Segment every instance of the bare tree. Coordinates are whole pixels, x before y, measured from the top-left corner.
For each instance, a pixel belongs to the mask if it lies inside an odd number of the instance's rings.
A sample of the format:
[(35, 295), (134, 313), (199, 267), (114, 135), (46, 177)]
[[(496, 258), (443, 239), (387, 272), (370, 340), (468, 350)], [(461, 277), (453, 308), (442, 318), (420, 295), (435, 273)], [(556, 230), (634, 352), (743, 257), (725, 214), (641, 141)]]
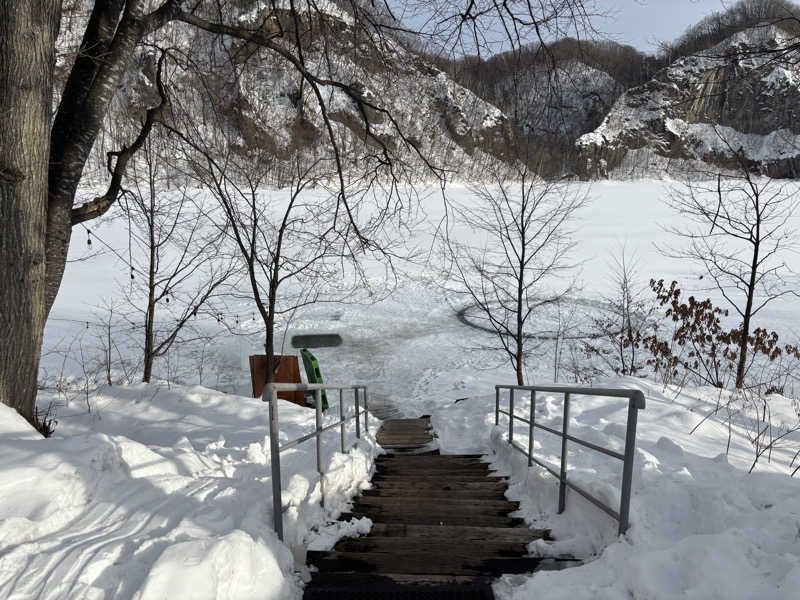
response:
[(753, 320), (766, 305), (788, 295), (798, 296), (796, 279), (786, 260), (788, 254), (798, 250), (796, 230), (791, 220), (798, 208), (797, 187), (793, 182), (774, 180), (751, 173), (743, 150), (728, 147), (736, 161), (735, 170), (727, 173), (717, 172), (713, 178), (688, 180), (682, 186), (673, 188), (667, 201), (671, 207), (695, 225), (691, 228), (673, 227), (668, 230), (686, 242), (684, 249), (660, 248), (665, 254), (697, 263), (702, 269), (701, 277), (708, 276), (714, 286), (741, 320), (738, 339), (738, 352), (735, 384), (738, 389), (744, 385)]
[(569, 293), (574, 283), (567, 275), (573, 264), (569, 262), (568, 255), (574, 244), (570, 236), (570, 220), (587, 200), (586, 190), (562, 183), (542, 180), (522, 166), (510, 178), (496, 171), (490, 184), (472, 188), (475, 198), (465, 202), (455, 202), (456, 224), (471, 229), (478, 241), (469, 244), (450, 237), (446, 242), (447, 260), (459, 289), (475, 307), (495, 333), (516, 374), (518, 384), (523, 386), (525, 361), (528, 353), (526, 325), (537, 309)]
[(648, 286), (640, 283), (638, 276), (639, 264), (637, 257), (627, 252), (623, 245), (618, 253), (611, 258), (609, 282), (611, 293), (603, 297), (599, 314), (591, 319), (593, 331), (592, 337), (583, 341), (583, 346), (588, 356), (597, 356), (606, 368), (617, 374), (626, 375), (635, 375), (646, 367), (646, 356), (640, 350), (648, 333), (647, 329), (655, 306), (648, 293)]
[[(375, 144), (374, 160), (385, 164), (390, 172), (392, 164), (386, 145), (370, 126), (369, 111), (382, 114), (393, 123), (391, 114), (378, 103), (365, 98), (356, 81), (319, 74), (306, 61), (304, 52), (310, 39), (343, 35), (342, 19), (333, 19), (313, 1), (260, 3), (255, 12), (251, 3), (238, 0), (96, 0), (84, 4), (90, 11), (62, 89), (54, 90), (57, 39), (63, 4), (61, 0), (42, 0), (34, 3), (2, 0), (0, 6), (0, 113), (0, 261), (4, 281), (0, 294), (0, 402), (16, 408), (32, 422), (35, 410), (37, 370), (45, 322), (60, 287), (73, 227), (105, 213), (118, 199), (129, 159), (137, 152), (169, 103), (165, 93), (146, 112), (140, 133), (118, 151), (108, 154), (110, 183), (105, 193), (80, 206), (75, 206), (77, 187), (112, 100), (141, 44), (152, 43), (160, 32), (188, 28), (242, 43), (238, 59), (247, 62), (260, 48), (275, 59), (285, 61), (311, 90), (325, 121), (327, 141), (335, 156), (344, 206), (346, 202), (343, 170), (323, 88), (338, 90), (358, 107), (365, 126), (365, 136)], [(477, 34), (491, 24), (506, 23), (509, 40), (524, 40), (529, 36), (547, 34), (588, 19), (581, 0), (563, 0), (511, 5), (507, 3), (459, 2), (411, 3), (407, 23), (424, 12), (436, 26), (426, 33), (442, 38), (445, 45), (456, 44), (465, 30)], [(356, 60), (387, 50), (386, 40), (408, 29), (392, 12), (390, 2), (368, 3), (344, 2)], [(385, 18), (375, 18), (375, 4), (382, 5)], [(397, 131), (405, 146), (413, 152), (414, 146)]]
[[(222, 210), (223, 218), (215, 221), (218, 232), (231, 242), (238, 260), (244, 268), (247, 291), (241, 293), (254, 302), (264, 324), (268, 382), (273, 381), (278, 366), (275, 362), (275, 333), (278, 319), (292, 314), (302, 307), (323, 300), (327, 295), (340, 300), (352, 292), (356, 283), (365, 284), (357, 256), (366, 251), (352, 222), (342, 215), (343, 210), (339, 194), (328, 190), (307, 191), (328, 179), (319, 160), (305, 166), (299, 158), (295, 160), (289, 188), (281, 191), (269, 191), (266, 186), (272, 175), (266, 157), (252, 153), (242, 157), (232, 150), (224, 153), (182, 135), (186, 148), (186, 162), (194, 177), (212, 193)], [(353, 202), (349, 208), (353, 217), (357, 214), (360, 204)], [(335, 282), (335, 296), (325, 286)], [(371, 230), (362, 226), (360, 236)], [(386, 246), (382, 245), (379, 252), (386, 253)]]
[(202, 335), (190, 326), (192, 319), (205, 312), (216, 312), (211, 304), (226, 292), (223, 287), (234, 271), (231, 261), (219, 258), (220, 238), (205, 216), (208, 209), (202, 206), (202, 201), (184, 185), (170, 190), (166, 187), (175, 174), (168, 165), (165, 155), (177, 151), (163, 136), (150, 136), (130, 168), (131, 188), (122, 195), (120, 205), (129, 221), (132, 251), (131, 278), (126, 296), (134, 311), (142, 320), (139, 330), (143, 331), (143, 382), (150, 382), (155, 359), (164, 356), (178, 340), (189, 341)]

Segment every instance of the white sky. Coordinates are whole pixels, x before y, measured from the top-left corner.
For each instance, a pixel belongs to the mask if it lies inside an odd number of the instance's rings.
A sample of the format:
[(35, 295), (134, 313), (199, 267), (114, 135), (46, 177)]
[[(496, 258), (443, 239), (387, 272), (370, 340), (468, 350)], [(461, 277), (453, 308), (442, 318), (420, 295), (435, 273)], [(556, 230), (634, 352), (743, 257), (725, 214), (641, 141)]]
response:
[[(612, 39), (620, 43), (628, 44), (651, 54), (657, 52), (658, 42), (671, 41), (678, 37), (689, 27), (711, 13), (725, 10), (737, 0), (585, 0), (585, 6), (590, 13), (599, 12), (608, 16), (594, 19), (595, 28), (601, 33), (601, 37)], [(411, 0), (404, 2), (397, 0), (389, 0), (395, 15), (410, 26), (429, 31), (436, 28), (435, 9), (442, 4), (447, 4), (453, 11), (453, 5), (467, 4), (461, 0), (430, 0), (429, 4), (424, 0)], [(485, 42), (491, 42), (493, 52), (500, 52), (506, 49), (506, 35), (499, 25), (490, 25), (491, 21), (483, 20), (481, 32)], [(471, 55), (475, 51), (467, 38), (465, 47), (454, 48), (456, 55), (465, 52)]]
[(671, 41), (678, 37), (688, 28), (710, 13), (724, 10), (736, 2), (732, 0), (597, 0), (597, 6), (611, 13), (609, 18), (596, 21), (596, 26), (599, 30), (615, 41), (633, 46), (648, 53), (655, 53), (658, 41)]

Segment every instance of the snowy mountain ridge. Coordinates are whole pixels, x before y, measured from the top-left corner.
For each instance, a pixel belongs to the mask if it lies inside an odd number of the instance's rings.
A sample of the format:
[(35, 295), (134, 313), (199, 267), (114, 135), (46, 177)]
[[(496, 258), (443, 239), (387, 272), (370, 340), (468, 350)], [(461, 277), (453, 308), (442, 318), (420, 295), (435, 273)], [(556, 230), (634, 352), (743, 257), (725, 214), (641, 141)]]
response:
[(735, 153), (741, 150), (748, 167), (779, 177), (794, 177), (800, 165), (800, 125), (796, 122), (797, 106), (800, 101), (800, 66), (775, 61), (768, 52), (789, 42), (787, 36), (779, 27), (763, 24), (735, 34), (706, 51), (676, 60), (644, 85), (630, 89), (619, 98), (603, 121), (594, 131), (583, 135), (575, 142), (578, 155), (574, 169), (584, 178), (658, 175), (704, 163), (724, 168), (736, 168)]
[[(347, 11), (329, 2), (313, 5), (317, 21), (324, 14), (326, 36), (303, 30), (302, 53), (304, 68), (321, 82), (317, 86), (326, 110), (322, 110), (314, 88), (291, 61), (271, 50), (251, 47), (244, 41), (218, 38), (202, 30), (175, 23), (155, 33), (153, 42), (170, 48), (173, 53), (166, 82), (174, 112), (180, 111), (181, 123), (197, 127), (197, 133), (223, 148), (258, 153), (278, 163), (300, 156), (310, 160), (331, 157), (327, 118), (332, 128), (347, 170), (386, 149), (413, 170), (422, 164), (419, 154), (436, 167), (465, 174), (494, 157), (502, 157), (509, 144), (508, 120), (501, 110), (485, 101), (390, 36), (364, 36)], [(107, 117), (108, 129), (122, 139), (106, 141), (106, 145), (119, 145), (134, 136), (146, 108), (159, 102), (155, 82), (155, 54), (152, 48), (142, 48), (119, 90)], [(274, 41), (290, 55), (298, 53), (291, 14), (287, 7), (273, 11), (272, 3), (261, 3), (237, 19), (237, 25), (255, 26), (267, 19), (279, 20), (285, 33)], [(60, 53), (65, 68), (78, 44), (81, 20), (76, 18), (74, 26), (62, 33)], [(98, 142), (91, 166), (104, 178), (106, 147)], [(338, 83), (348, 87), (378, 109), (362, 108)], [(416, 170), (424, 178), (424, 167)]]
[(570, 146), (576, 138), (598, 126), (615, 101), (624, 91), (624, 87), (606, 72), (588, 65), (577, 59), (568, 59), (559, 63), (553, 71), (548, 68), (534, 69), (517, 74), (510, 74), (498, 82), (495, 95), (510, 99), (510, 108), (503, 105), (522, 136), (531, 140), (539, 152), (547, 152), (551, 158), (568, 153)]

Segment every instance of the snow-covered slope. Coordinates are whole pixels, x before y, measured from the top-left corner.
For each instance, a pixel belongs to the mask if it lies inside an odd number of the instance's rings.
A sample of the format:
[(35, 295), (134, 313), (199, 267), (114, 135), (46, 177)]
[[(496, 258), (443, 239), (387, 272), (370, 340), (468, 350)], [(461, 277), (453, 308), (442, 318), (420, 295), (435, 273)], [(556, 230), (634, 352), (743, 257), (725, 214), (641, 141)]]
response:
[[(279, 541), (272, 528), (272, 506), (266, 406), (261, 400), (230, 395), (205, 388), (155, 384), (109, 388), (91, 397), (92, 412), (87, 414), (83, 405), (61, 411), (55, 437), (43, 440), (11, 409), (0, 404), (0, 598), (103, 599), (293, 599), (301, 596), (301, 581), (294, 570), (304, 563), (304, 544), (336, 538), (336, 527), (317, 529), (345, 508), (347, 501), (367, 483), (376, 446), (365, 439), (347, 454), (337, 453), (338, 433), (332, 432), (324, 438), (325, 508), (321, 507), (313, 441), (283, 454), (283, 497), (286, 546)], [(314, 412), (284, 402), (281, 408), (281, 439), (290, 440), (314, 430)], [(51, 397), (41, 393), (40, 402), (46, 403)], [(347, 441), (356, 441), (352, 430)]]
[[(713, 419), (691, 432), (714, 407), (720, 392), (713, 388), (665, 389), (651, 382), (631, 377), (596, 382), (599, 386), (639, 388), (645, 393), (647, 406), (639, 413), (631, 511), (631, 527), (625, 536), (617, 537), (617, 523), (577, 494), (568, 491), (566, 512), (557, 516), (558, 480), (536, 465), (529, 469), (526, 458), (507, 444), (508, 420), (502, 415), (499, 429), (494, 427), (494, 395), (473, 398), (438, 410), (433, 417), (442, 447), (454, 452), (490, 451), (494, 467), (510, 478), (509, 498), (522, 502), (519, 513), (531, 526), (551, 528), (557, 541), (531, 543), (530, 551), (547, 555), (571, 554), (586, 559), (584, 565), (559, 571), (502, 577), (494, 586), (497, 598), (523, 600), (533, 598), (626, 600), (630, 599), (679, 600), (794, 600), (800, 585), (800, 481), (775, 472), (780, 465), (767, 465), (763, 472), (748, 474), (750, 448), (743, 430), (734, 425), (729, 453), (724, 453), (727, 429)], [(624, 448), (627, 401), (581, 395), (572, 399), (570, 434), (621, 453)], [(611, 505), (619, 505), (621, 463), (570, 442), (568, 478)], [(562, 422), (562, 396), (538, 393), (536, 405), (536, 421), (560, 431)], [(560, 438), (536, 429), (535, 456), (557, 467), (560, 454)], [(526, 393), (516, 395), (515, 412), (526, 417), (531, 407)], [(527, 446), (528, 425), (517, 420), (515, 442)], [(777, 462), (790, 459), (790, 453), (775, 458)], [(783, 406), (791, 412), (791, 402), (784, 400)]]
[(776, 60), (760, 51), (773, 49), (789, 42), (786, 35), (776, 26), (761, 25), (738, 33), (712, 48), (697, 55), (678, 59), (646, 84), (629, 90), (619, 98), (600, 126), (579, 138), (576, 144), (579, 153), (574, 170), (586, 177), (660, 175), (674, 166), (681, 168), (699, 161), (723, 167), (734, 167), (734, 154), (741, 148), (750, 167), (760, 167), (773, 176), (795, 177), (800, 165), (800, 126), (796, 117), (800, 98), (800, 65)]
[(516, 122), (525, 134), (554, 141), (570, 141), (598, 126), (614, 102), (624, 92), (623, 87), (607, 73), (589, 66), (577, 60), (562, 61), (552, 73), (546, 70), (532, 71), (507, 78), (498, 84), (500, 94), (514, 99), (511, 105), (517, 107)]
[[(411, 173), (424, 162), (416, 155), (418, 151), (434, 166), (468, 174), (477, 158), (487, 155), (502, 157), (509, 143), (508, 119), (496, 106), (484, 101), (389, 35), (365, 34), (336, 3), (314, 3), (316, 33), (303, 21), (302, 57), (305, 69), (316, 77), (350, 86), (365, 100), (388, 112), (360, 107), (340, 86), (320, 84), (319, 91), (347, 168), (363, 169), (366, 162), (382, 155), (383, 145), (399, 164), (407, 161)], [(174, 114), (179, 118), (178, 130), (196, 127), (203, 137), (241, 152), (255, 152), (277, 163), (300, 154), (308, 159), (332, 157), (326, 123), (315, 91), (293, 63), (275, 51), (251, 46), (240, 40), (217, 37), (182, 23), (173, 23), (153, 34), (153, 42), (170, 48), (167, 86)], [(152, 47), (143, 47), (133, 62), (107, 116), (108, 129), (125, 141), (133, 138), (145, 109), (158, 101), (154, 79), (157, 55)], [(297, 56), (294, 22), (287, 8), (271, 12), (272, 3), (262, 3), (238, 19), (237, 25), (257, 29), (264, 21), (279, 20), (285, 32), (273, 41), (290, 56)], [(60, 73), (68, 64), (79, 38), (75, 35), (81, 20), (62, 35)], [(97, 145), (91, 166), (104, 177), (105, 149)], [(431, 176), (422, 168), (417, 168), (417, 174)], [(109, 145), (122, 143), (101, 137)]]

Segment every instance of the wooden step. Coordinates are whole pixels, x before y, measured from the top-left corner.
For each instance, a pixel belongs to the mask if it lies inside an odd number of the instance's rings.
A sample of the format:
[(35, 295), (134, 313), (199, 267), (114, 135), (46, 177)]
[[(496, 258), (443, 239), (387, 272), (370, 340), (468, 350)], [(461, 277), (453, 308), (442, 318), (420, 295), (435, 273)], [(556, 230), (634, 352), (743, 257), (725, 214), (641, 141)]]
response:
[(342, 520), (348, 520), (354, 518), (368, 517), (375, 523), (389, 523), (452, 526), (503, 527), (517, 527), (524, 526), (524, 521), (520, 518), (504, 516), (472, 514), (450, 514), (446, 515), (436, 514), (415, 515), (411, 514), (397, 514), (378, 511), (374, 509), (362, 511), (355, 507), (350, 513), (342, 513)]
[(471, 498), (482, 499), (480, 498), (503, 500), (505, 497), (504, 489), (495, 487), (477, 488), (457, 488), (453, 489), (453, 486), (449, 486), (434, 488), (425, 488), (419, 487), (412, 489), (405, 487), (396, 488), (379, 486), (368, 490), (363, 490), (361, 495), (365, 497), (368, 496), (392, 498), (407, 498), (411, 497), (428, 498)]
[(492, 463), (483, 460), (479, 457), (469, 457), (454, 455), (393, 455), (378, 457), (375, 461), (375, 465), (395, 465), (399, 466), (403, 465), (416, 466), (445, 466), (454, 465), (458, 466), (465, 465), (484, 465), (488, 466)]
[(439, 474), (428, 472), (407, 472), (397, 473), (377, 472), (373, 475), (372, 482), (382, 482), (388, 480), (399, 482), (410, 483), (418, 480), (420, 483), (431, 482), (443, 482), (447, 483), (470, 482), (478, 482), (482, 481), (495, 483), (504, 481), (506, 477), (486, 474), (465, 472), (463, 473), (439, 473)]
[(321, 551), (309, 551), (306, 556), (309, 562), (322, 572), (403, 573), (412, 574), (482, 576), (533, 572), (541, 561), (540, 557), (497, 557), (487, 558), (486, 553), (476, 549), (453, 546), (448, 553), (420, 551), (407, 554), (400, 561), (397, 556), (382, 553)]
[(434, 598), (456, 600), (494, 600), (491, 577), (415, 574), (393, 573), (336, 573), (314, 572), (310, 583), (304, 591), (304, 600), (427, 600)]
[(453, 492), (457, 491), (472, 492), (482, 492), (497, 491), (503, 493), (508, 489), (504, 482), (490, 480), (486, 478), (469, 480), (433, 478), (426, 479), (415, 478), (413, 487), (409, 487), (410, 479), (402, 481), (387, 477), (373, 482), (373, 487), (363, 491), (383, 490), (402, 495), (409, 493), (424, 493), (436, 491), (444, 491)]
[(388, 510), (415, 511), (448, 511), (453, 510), (471, 512), (480, 510), (504, 512), (512, 512), (519, 509), (519, 502), (503, 499), (477, 498), (462, 498), (416, 497), (412, 496), (399, 498), (388, 496), (361, 496), (356, 499), (355, 503), (360, 506), (365, 507), (369, 506), (382, 507)]
[(490, 463), (484, 462), (476, 459), (452, 461), (416, 460), (408, 460), (404, 459), (396, 460), (389, 460), (375, 461), (376, 468), (388, 467), (401, 468), (439, 468), (462, 467), (471, 467), (480, 466), (491, 467)]
[(380, 477), (374, 476), (372, 482), (373, 486), (367, 489), (398, 491), (404, 490), (412, 492), (418, 489), (422, 495), (427, 490), (444, 490), (448, 491), (461, 490), (487, 491), (492, 490), (508, 490), (505, 481), (500, 478), (484, 477), (466, 477), (462, 478), (401, 476), (393, 477)]
[(483, 583), (490, 584), (493, 578), (489, 576), (475, 576), (457, 575), (389, 573), (331, 572), (313, 571), (310, 576), (313, 584), (335, 586), (340, 585), (345, 587), (368, 585), (379, 583), (392, 583), (402, 585), (427, 586), (436, 586), (448, 584), (464, 584)]
[(371, 535), (357, 538), (343, 538), (334, 546), (333, 550), (339, 552), (388, 553), (398, 556), (402, 556), (419, 551), (448, 553), (454, 545), (485, 555), (491, 555), (500, 557), (519, 556), (527, 554), (527, 544), (520, 541), (514, 541), (487, 539), (478, 540), (474, 539), (468, 540), (442, 537), (436, 538), (381, 536)]
[(385, 448), (406, 448), (423, 447), (431, 443), (434, 438), (430, 424), (429, 418), (422, 418), (420, 419), (389, 419), (383, 422), (376, 435), (377, 443)]
[(431, 463), (440, 463), (463, 462), (467, 463), (478, 462), (484, 462), (484, 455), (477, 454), (465, 455), (446, 455), (441, 454), (433, 455), (409, 455), (386, 454), (376, 457), (375, 463), (392, 462), (408, 462)]
[(446, 517), (452, 516), (456, 514), (463, 517), (480, 516), (504, 517), (518, 508), (507, 501), (490, 501), (483, 503), (468, 504), (440, 502), (436, 499), (411, 503), (385, 502), (379, 502), (386, 499), (373, 497), (364, 499), (377, 502), (369, 503), (356, 501), (353, 506), (353, 512), (369, 513), (377, 516), (388, 514), (407, 515), (412, 516), (416, 514)]
[(384, 536), (423, 538), (436, 540), (440, 539), (449, 540), (483, 540), (490, 539), (523, 543), (527, 544), (537, 539), (551, 540), (549, 529), (535, 529), (524, 527), (511, 528), (501, 527), (457, 526), (442, 527), (437, 525), (405, 524), (398, 524), (377, 522), (372, 525), (369, 535)]
[(462, 473), (479, 473), (488, 475), (490, 471), (489, 466), (485, 463), (476, 463), (473, 465), (465, 465), (461, 464), (451, 465), (393, 465), (384, 463), (375, 466), (375, 473), (429, 473), (436, 475), (443, 473), (451, 473), (455, 474)]

